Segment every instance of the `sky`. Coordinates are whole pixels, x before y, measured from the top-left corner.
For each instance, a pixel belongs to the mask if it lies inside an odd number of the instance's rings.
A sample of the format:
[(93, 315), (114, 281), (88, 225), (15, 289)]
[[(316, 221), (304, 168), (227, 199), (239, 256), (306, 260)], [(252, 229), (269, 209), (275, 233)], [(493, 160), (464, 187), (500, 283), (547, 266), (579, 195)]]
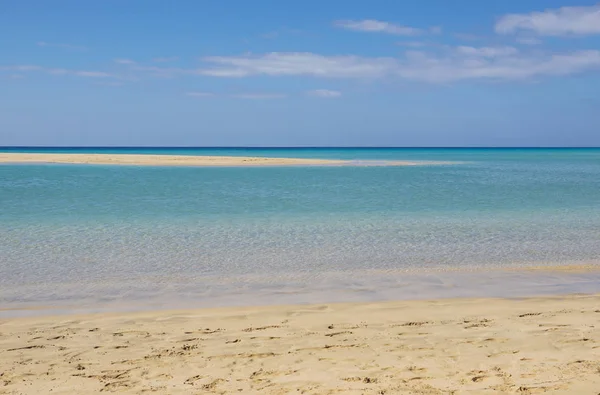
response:
[(127, 0), (82, 1), (78, 0), (0, 0), (0, 146), (485, 146), (600, 146), (600, 4), (594, 1), (520, 0), (487, 1), (475, 0), (368, 0), (289, 1), (271, 0)]

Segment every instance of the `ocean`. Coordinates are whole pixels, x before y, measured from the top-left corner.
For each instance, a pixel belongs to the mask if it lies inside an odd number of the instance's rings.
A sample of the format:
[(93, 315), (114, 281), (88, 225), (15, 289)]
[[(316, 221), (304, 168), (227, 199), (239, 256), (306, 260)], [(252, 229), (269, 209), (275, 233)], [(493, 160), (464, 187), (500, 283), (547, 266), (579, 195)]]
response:
[(0, 164), (0, 314), (28, 314), (34, 311), (98, 311), (117, 308), (130, 309), (360, 301), (452, 297), (492, 296), (515, 297), (546, 294), (600, 292), (600, 271), (563, 270), (567, 265), (600, 267), (600, 149), (485, 149), (345, 148), (0, 148), (0, 152), (113, 153), (295, 157), (328, 159), (445, 161), (449, 164), (415, 166), (169, 167), (31, 164), (23, 165)]

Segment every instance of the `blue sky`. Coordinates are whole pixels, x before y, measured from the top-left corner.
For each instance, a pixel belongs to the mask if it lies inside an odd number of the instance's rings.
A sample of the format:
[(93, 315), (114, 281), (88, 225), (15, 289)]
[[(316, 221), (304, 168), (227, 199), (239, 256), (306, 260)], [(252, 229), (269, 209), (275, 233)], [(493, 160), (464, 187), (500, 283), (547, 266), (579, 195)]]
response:
[(17, 0), (0, 2), (0, 145), (241, 146), (600, 146), (600, 4), (594, 1), (516, 0), (494, 1), (469, 0), (371, 1), (212, 1), (104, 0), (100, 1), (60, 0)]

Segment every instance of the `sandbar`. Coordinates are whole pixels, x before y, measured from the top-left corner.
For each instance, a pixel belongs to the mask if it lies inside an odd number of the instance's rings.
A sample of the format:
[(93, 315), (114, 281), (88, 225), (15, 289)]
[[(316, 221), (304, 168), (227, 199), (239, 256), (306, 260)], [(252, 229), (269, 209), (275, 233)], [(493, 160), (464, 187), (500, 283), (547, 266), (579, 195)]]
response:
[(165, 311), (3, 319), (0, 323), (0, 394), (60, 394), (109, 392), (178, 394), (203, 393), (283, 394), (288, 393), (324, 394), (397, 394), (502, 393), (597, 394), (600, 387), (600, 294), (526, 299), (452, 299), (429, 301), (404, 301), (350, 304), (330, 304)]
[(0, 153), (0, 163), (20, 164), (33, 163), (66, 164), (126, 165), (145, 166), (204, 166), (226, 167), (249, 166), (409, 166), (443, 164), (447, 164), (452, 162), (420, 161), (405, 161), (345, 160), (325, 159), (257, 157), (231, 156), (202, 156), (135, 154), (89, 154), (71, 153), (67, 154), (51, 153)]

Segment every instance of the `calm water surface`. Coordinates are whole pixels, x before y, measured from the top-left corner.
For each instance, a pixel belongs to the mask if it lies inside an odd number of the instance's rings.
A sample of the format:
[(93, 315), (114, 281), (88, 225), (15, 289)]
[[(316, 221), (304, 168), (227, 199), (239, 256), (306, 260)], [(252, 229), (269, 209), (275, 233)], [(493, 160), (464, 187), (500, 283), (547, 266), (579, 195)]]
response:
[(111, 149), (4, 149), (0, 151), (31, 152), (84, 152), (198, 155), (236, 155), (387, 160), (452, 161), (456, 164), (407, 167), (314, 167), (210, 168), (59, 165), (0, 165), (0, 308), (24, 308), (32, 306), (64, 306), (68, 310), (111, 304), (145, 306), (175, 305), (188, 307), (227, 304), (285, 303), (455, 296), (521, 296), (544, 293), (600, 292), (600, 276), (594, 272), (563, 274), (550, 273), (522, 274), (504, 269), (527, 265), (597, 264), (600, 260), (600, 149)]

